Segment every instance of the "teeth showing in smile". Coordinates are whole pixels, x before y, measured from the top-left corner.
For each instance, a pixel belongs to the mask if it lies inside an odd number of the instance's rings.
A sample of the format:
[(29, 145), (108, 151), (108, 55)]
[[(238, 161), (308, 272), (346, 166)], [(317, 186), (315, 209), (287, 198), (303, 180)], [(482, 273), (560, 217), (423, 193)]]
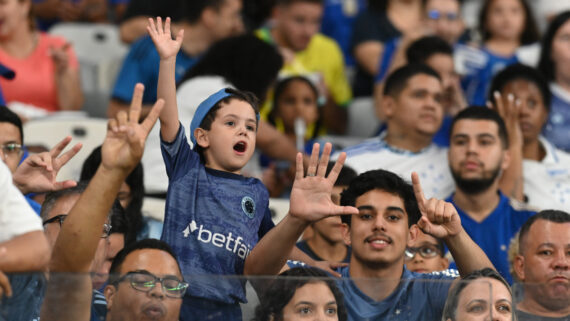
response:
[(375, 240), (370, 243), (377, 244), (387, 244), (387, 242), (383, 240)]

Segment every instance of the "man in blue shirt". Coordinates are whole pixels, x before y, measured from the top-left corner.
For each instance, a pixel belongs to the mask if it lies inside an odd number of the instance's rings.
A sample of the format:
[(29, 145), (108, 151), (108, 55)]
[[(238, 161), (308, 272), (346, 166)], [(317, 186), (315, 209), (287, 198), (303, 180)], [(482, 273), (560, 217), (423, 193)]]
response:
[(512, 238), (528, 218), (536, 213), (525, 208), (522, 204), (510, 199), (499, 191), (499, 179), (503, 171), (507, 169), (510, 163), (510, 159), (508, 151), (509, 143), (505, 125), (501, 117), (492, 109), (477, 107), (470, 107), (460, 112), (455, 118), (451, 126), (450, 146), (448, 154), (449, 165), (456, 184), (456, 192), (447, 199), (457, 208), (463, 227), (473, 240), (480, 246), (503, 277), (512, 283), (512, 278), (509, 272), (508, 253), (508, 247)]
[[(391, 172), (380, 170), (374, 170), (362, 174), (353, 180), (341, 196), (342, 209), (346, 215), (342, 216), (343, 224), (343, 236), (345, 243), (352, 246), (350, 265), (339, 270), (344, 279), (338, 283), (344, 294), (350, 320), (440, 320), (452, 276), (444, 272), (437, 274), (410, 273), (404, 266), (404, 252), (409, 241), (415, 239), (418, 229), (444, 240), (457, 261), (462, 275), (492, 265), (483, 252), (469, 237), (463, 228), (456, 210), (451, 204), (437, 199), (425, 199), (417, 173), (412, 174), (413, 187)], [(326, 146), (323, 158), (318, 167), (316, 158), (311, 159), (307, 172), (307, 177), (303, 178), (302, 165), (298, 162), (297, 175), (291, 197), (290, 212), (276, 228), (268, 232), (253, 250), (258, 256), (262, 251), (266, 264), (283, 262), (303, 230), (309, 223), (334, 214), (336, 209), (331, 205), (327, 211), (315, 208), (316, 204), (323, 206), (330, 202), (330, 192), (340, 169), (337, 163), (330, 176), (325, 179)], [(304, 194), (317, 188), (322, 189), (323, 195), (306, 200)], [(345, 154), (341, 154), (338, 161), (343, 162)], [(313, 207), (309, 213), (308, 206)], [(328, 187), (328, 202), (326, 193)]]
[[(217, 41), (240, 32), (243, 28), (241, 17), (242, 0), (194, 0), (182, 2), (186, 4), (179, 10), (184, 10), (182, 21), (173, 25), (174, 30), (184, 29), (185, 34), (181, 49), (178, 53), (176, 61), (176, 81), (180, 80), (185, 73), (194, 65), (200, 55), (206, 51), (213, 43)], [(128, 111), (128, 103), (132, 98), (132, 92), (136, 83), (140, 82), (145, 85), (143, 100), (143, 109), (140, 117), (144, 118), (150, 110), (150, 106), (156, 101), (159, 65), (160, 58), (150, 37), (144, 36), (132, 45), (131, 49), (124, 61), (111, 96), (111, 101), (108, 108), (108, 117), (114, 117), (119, 110)]]

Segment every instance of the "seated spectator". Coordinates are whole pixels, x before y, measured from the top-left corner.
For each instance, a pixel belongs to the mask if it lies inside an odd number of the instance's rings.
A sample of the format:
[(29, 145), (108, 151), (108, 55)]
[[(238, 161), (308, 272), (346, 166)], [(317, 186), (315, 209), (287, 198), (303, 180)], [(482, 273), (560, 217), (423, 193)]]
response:
[[(122, 183), (140, 161), (144, 147), (144, 141), (159, 115), (163, 102), (159, 101), (140, 125), (138, 121), (142, 106), (143, 87), (139, 84), (135, 89), (134, 99), (129, 116), (110, 120), (108, 132), (102, 147), (102, 160), (100, 168), (90, 182), (82, 196), (69, 212), (65, 222), (65, 228), (61, 230), (54, 246), (50, 267), (51, 276), (42, 310), (41, 320), (76, 321), (90, 321), (89, 311), (91, 307), (91, 281), (89, 277), (74, 277), (64, 276), (64, 282), (58, 276), (58, 272), (77, 273), (85, 273), (89, 271), (101, 234), (101, 230)], [(111, 268), (113, 277), (104, 291), (107, 302), (107, 315), (105, 320), (121, 320), (151, 318), (155, 320), (178, 320), (181, 299), (188, 285), (183, 279), (177, 261), (170, 248), (162, 242), (155, 240), (146, 240), (132, 245), (118, 254)], [(162, 283), (159, 288), (157, 282)]]
[(512, 292), (507, 282), (495, 271), (486, 267), (485, 269), (474, 271), (463, 278), (451, 288), (448, 298), (446, 302), (442, 320), (447, 321), (482, 320), (512, 321), (517, 319), (514, 317)]
[[(278, 0), (275, 8), (274, 23), (271, 27), (257, 29), (256, 35), (267, 42), (273, 44), (279, 48), (285, 60), (285, 65), (281, 72), (284, 76), (297, 75), (303, 75), (309, 77), (314, 77), (317, 81), (320, 95), (324, 97), (325, 102), (322, 107), (322, 112), (323, 123), (327, 130), (333, 133), (342, 134), (346, 128), (347, 108), (352, 97), (351, 91), (345, 73), (343, 55), (337, 43), (333, 40), (319, 33), (320, 24), (323, 13), (323, 5), (322, 0)], [(261, 112), (265, 115), (271, 110), (272, 106), (266, 104)]]
[(446, 200), (455, 206), (461, 218), (463, 227), (473, 240), (480, 246), (503, 277), (511, 283), (512, 278), (509, 272), (508, 255), (507, 250), (511, 239), (527, 219), (536, 213), (515, 200), (510, 199), (499, 190), (499, 180), (501, 173), (507, 169), (510, 164), (510, 158), (508, 153), (509, 139), (504, 122), (496, 112), (487, 108), (477, 107), (470, 107), (460, 112), (455, 118), (451, 127), (451, 132), (449, 154), (449, 164), (456, 186), (455, 192)]
[(453, 183), (447, 162), (446, 150), (432, 143), (434, 136), (441, 126), (443, 114), (443, 109), (440, 102), (443, 94), (441, 78), (437, 72), (427, 66), (414, 64), (401, 67), (389, 76), (385, 85), (382, 107), (387, 123), (387, 130), (378, 136), (346, 149), (347, 157), (346, 164), (359, 173), (375, 169), (387, 169), (403, 177), (409, 177), (412, 171), (416, 171), (422, 177), (426, 194), (430, 197), (446, 197), (453, 191)]
[(484, 106), (492, 77), (500, 70), (506, 66), (519, 62), (535, 65), (538, 60), (538, 47), (536, 43), (539, 39), (538, 31), (532, 13), (526, 0), (486, 0), (482, 5), (479, 17), (479, 25), (482, 41), (478, 48), (465, 45), (458, 45), (455, 49), (457, 68), (462, 77), (461, 83), (469, 105)]
[[(342, 212), (344, 242), (352, 246), (350, 265), (339, 269), (344, 280), (338, 284), (345, 297), (345, 302), (350, 320), (380, 320), (388, 318), (399, 320), (436, 320), (440, 319), (450, 282), (425, 282), (434, 280), (447, 281), (454, 279), (449, 273), (427, 274), (413, 273), (404, 268), (404, 252), (409, 241), (415, 239), (418, 228), (436, 237), (443, 238), (459, 264), (461, 273), (466, 274), (474, 270), (493, 266), (482, 251), (467, 235), (463, 229), (457, 213), (451, 204), (435, 199), (425, 200), (417, 173), (412, 176), (413, 186), (405, 182), (395, 174), (381, 170), (369, 171), (352, 180), (341, 196), (342, 207), (334, 206), (328, 198), (345, 156), (342, 153), (329, 176), (325, 177), (325, 171), (321, 166), (327, 163), (331, 145), (326, 143), (320, 162), (315, 156), (310, 161), (305, 178), (299, 157), (296, 181), (291, 196), (291, 205), (289, 213), (277, 227), (269, 232), (253, 250), (251, 254), (265, 258), (258, 263), (279, 268), (305, 227), (313, 221)], [(314, 202), (316, 195), (322, 195), (319, 202)]]
[[(438, 36), (425, 36), (411, 43), (405, 52), (406, 59), (404, 60), (409, 64), (425, 64), (435, 70), (441, 77), (443, 88), (443, 93), (441, 101), (444, 111), (444, 115), (442, 125), (439, 130), (434, 136), (433, 140), (437, 145), (445, 147), (449, 146), (449, 134), (450, 126), (453, 116), (466, 107), (465, 99), (459, 82), (459, 78), (455, 71), (455, 65), (453, 59), (453, 49), (451, 45)], [(382, 112), (382, 104), (383, 90), (385, 83), (383, 77), (386, 76), (380, 73), (376, 76), (375, 93), (375, 102), (376, 110), (380, 118), (385, 118)], [(390, 67), (394, 67), (393, 63)]]
[(570, 55), (568, 47), (568, 40), (570, 37), (570, 10), (560, 14), (552, 21), (543, 37), (541, 54), (538, 68), (549, 82), (552, 95), (549, 117), (546, 125), (543, 131), (545, 138), (559, 148), (570, 151), (570, 141), (567, 136), (570, 131)]
[(2, 5), (4, 14), (2, 31), (0, 35), (0, 61), (8, 67), (15, 71), (16, 76), (12, 81), (0, 78), (0, 82), (7, 104), (11, 106), (16, 103), (25, 104), (24, 108), (19, 109), (18, 113), (25, 117), (27, 112), (31, 115), (37, 115), (62, 110), (79, 110), (83, 103), (83, 96), (79, 79), (79, 67), (77, 59), (70, 44), (63, 39), (46, 34), (35, 29), (31, 12), (31, 0), (7, 0)]
[(445, 249), (443, 241), (423, 232), (419, 230), (415, 239), (410, 242), (405, 252), (405, 265), (408, 270), (412, 272), (423, 273), (428, 273), (446, 270), (449, 266), (449, 261), (445, 256)]
[(513, 268), (524, 291), (524, 295), (521, 301), (516, 304), (516, 313), (518, 321), (545, 320), (568, 320), (570, 316), (570, 289), (568, 283), (570, 268), (569, 256), (570, 240), (570, 213), (550, 209), (539, 213), (525, 222), (518, 235), (519, 249), (513, 264)]
[(424, 16), (426, 28), (435, 35), (445, 40), (451, 45), (464, 42), (466, 37), (465, 32), (465, 25), (461, 15), (461, 0), (425, 0)]
[(126, 246), (127, 246), (133, 243), (126, 243), (127, 235), (132, 228), (128, 225), (127, 219), (125, 215), (125, 211), (118, 207), (115, 202), (113, 205), (112, 212), (109, 219), (111, 227), (108, 238), (108, 245), (105, 258), (101, 266), (100, 271), (104, 272), (105, 274), (98, 273), (93, 276), (93, 288), (98, 290), (102, 293), (107, 282), (111, 266), (119, 251), (120, 251)]
[[(50, 27), (59, 22), (106, 22), (108, 18), (108, 3), (115, 2), (114, 0), (33, 0), (33, 8), (37, 23), (40, 30), (47, 31)], [(125, 2), (125, 0), (119, 0), (119, 2)]]
[[(518, 162), (517, 167), (523, 170), (515, 174), (517, 182), (523, 182), (524, 200), (532, 207), (539, 209), (568, 209), (570, 201), (570, 179), (569, 174), (570, 155), (552, 145), (541, 133), (548, 119), (551, 95), (548, 84), (539, 71), (525, 65), (515, 64), (506, 68), (494, 77), (491, 87), (491, 92), (499, 92), (503, 98), (502, 105), (506, 108), (510, 106), (507, 97), (511, 96), (517, 104), (518, 120), (508, 126), (509, 136), (517, 136), (514, 148), (518, 148), (519, 152), (515, 156), (511, 153), (512, 162)], [(516, 113), (516, 110), (504, 110), (505, 122), (508, 122), (509, 114)], [(490, 100), (497, 101), (492, 95)]]
[[(21, 119), (7, 107), (0, 106), (0, 155), (14, 177), (14, 183), (21, 193), (23, 193), (30, 206), (35, 210), (39, 216), (41, 205), (33, 199), (33, 193), (43, 193), (51, 191), (74, 186), (76, 182), (72, 181), (57, 182), (56, 177), (59, 169), (67, 163), (81, 148), (81, 144), (77, 144), (67, 152), (60, 156), (60, 154), (69, 143), (72, 137), (66, 137), (50, 151), (34, 155), (27, 155), (24, 145), (23, 138), (23, 131)], [(30, 176), (32, 172), (37, 171), (46, 175), (34, 176)]]
[(352, 53), (350, 49), (350, 44), (355, 21), (358, 15), (367, 10), (367, 1), (363, 0), (349, 0), (347, 1), (323, 0), (324, 9), (321, 24), (321, 33), (335, 40), (342, 50), (344, 58), (345, 64), (348, 67), (353, 67), (355, 63)]
[[(351, 252), (350, 247), (345, 244), (342, 235), (341, 225), (342, 223), (340, 217), (333, 216), (325, 218), (310, 224), (311, 236), (297, 243), (296, 246), (312, 258), (317, 261), (341, 262), (348, 263), (351, 256)], [(347, 188), (351, 180), (358, 176), (349, 166), (344, 166), (341, 170), (335, 183), (332, 190), (331, 198), (334, 204), (339, 205), (342, 191)], [(327, 176), (335, 165), (331, 161), (327, 168)], [(308, 233), (306, 229), (304, 236)]]
[(394, 0), (380, 0), (376, 1), (369, 1), (369, 7), (358, 16), (354, 24), (351, 47), (351, 50), (356, 61), (357, 68), (353, 85), (354, 97), (371, 96), (374, 84), (373, 80), (380, 67), (379, 63), (382, 56), (388, 49), (389, 44), (393, 39), (401, 37), (417, 38), (422, 31), (423, 17), (423, 0), (404, 1)]
[[(217, 41), (240, 32), (243, 27), (240, 14), (242, 5), (240, 0), (195, 0), (191, 1), (184, 1), (185, 5), (177, 10), (185, 10), (178, 24), (172, 26), (174, 31), (185, 30), (184, 42), (177, 56), (175, 77), (177, 82), (197, 61), (198, 57), (205, 53), (212, 44)], [(109, 116), (115, 116), (118, 111), (128, 109), (128, 104), (132, 97), (132, 88), (139, 82), (145, 86), (142, 117), (146, 116), (152, 104), (156, 99), (159, 65), (160, 58), (149, 36), (145, 36), (132, 45), (130, 51), (124, 61), (116, 81), (111, 97), (111, 101), (107, 111)]]
[(280, 274), (278, 279), (273, 280), (270, 286), (261, 295), (260, 304), (256, 309), (255, 316), (252, 321), (295, 320), (309, 319), (314, 320), (326, 320), (347, 321), (347, 315), (342, 293), (332, 280), (326, 278), (330, 277), (321, 270), (314, 268), (297, 267), (286, 271)]

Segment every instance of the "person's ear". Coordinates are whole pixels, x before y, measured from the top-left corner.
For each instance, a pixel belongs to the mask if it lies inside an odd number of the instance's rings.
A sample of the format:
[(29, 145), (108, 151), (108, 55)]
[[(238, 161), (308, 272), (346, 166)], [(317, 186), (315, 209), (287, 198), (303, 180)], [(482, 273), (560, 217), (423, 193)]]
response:
[(117, 288), (113, 285), (107, 285), (104, 290), (104, 295), (106, 299), (107, 303), (107, 309), (110, 310), (111, 310), (113, 303), (114, 297), (117, 291)]
[(212, 6), (209, 6), (204, 9), (201, 15), (200, 19), (205, 26), (209, 27), (213, 27), (217, 22), (219, 15), (217, 11), (217, 9)]
[(505, 149), (503, 153), (503, 157), (501, 165), (501, 170), (504, 171), (510, 166), (511, 162), (511, 156), (509, 150), (510, 149)]
[(396, 103), (395, 99), (391, 96), (387, 95), (384, 95), (382, 99), (381, 105), (380, 107), (382, 111), (385, 118), (388, 119), (393, 116), (396, 110)]
[(440, 262), (441, 269), (440, 269), (441, 271), (446, 270), (449, 268), (449, 262), (448, 258), (444, 256), (439, 258)]
[(209, 147), (209, 142), (208, 131), (202, 128), (198, 127), (199, 128), (196, 128), (194, 132), (194, 136), (196, 140), (196, 142), (200, 147), (205, 148)]
[(420, 232), (420, 230), (417, 224), (413, 224), (409, 229), (409, 236), (407, 244), (409, 246), (411, 246), (412, 242), (414, 242), (417, 238)]
[(515, 273), (517, 278), (522, 281), (526, 280), (525, 279), (524, 267), (525, 267), (524, 257), (521, 255), (517, 254), (514, 258), (513, 263), (513, 269)]
[(350, 231), (350, 226), (347, 224), (346, 223), (342, 223), (341, 226), (341, 232), (343, 239), (344, 243), (348, 246), (352, 245), (351, 244)]

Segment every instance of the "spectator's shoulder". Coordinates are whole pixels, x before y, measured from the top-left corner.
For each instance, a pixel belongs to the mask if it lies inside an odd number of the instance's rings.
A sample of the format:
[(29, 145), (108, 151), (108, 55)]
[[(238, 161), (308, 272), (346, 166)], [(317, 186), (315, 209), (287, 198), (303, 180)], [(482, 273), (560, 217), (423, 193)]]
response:
[(379, 152), (385, 149), (386, 145), (382, 140), (377, 137), (373, 137), (375, 138), (368, 139), (356, 145), (348, 147), (343, 150), (347, 155), (347, 157), (353, 157), (358, 156), (363, 154)]
[(512, 198), (509, 198), (509, 206), (513, 209), (515, 213), (522, 215), (525, 215), (529, 217), (533, 215), (540, 210), (528, 204), (527, 204)]
[(133, 43), (130, 49), (129, 56), (136, 59), (144, 59), (153, 56), (159, 57), (151, 38), (147, 34)]
[(313, 47), (317, 47), (322, 50), (332, 50), (340, 52), (341, 51), (340, 47), (337, 42), (333, 39), (321, 33), (316, 33), (311, 40), (311, 42), (310, 46)]

